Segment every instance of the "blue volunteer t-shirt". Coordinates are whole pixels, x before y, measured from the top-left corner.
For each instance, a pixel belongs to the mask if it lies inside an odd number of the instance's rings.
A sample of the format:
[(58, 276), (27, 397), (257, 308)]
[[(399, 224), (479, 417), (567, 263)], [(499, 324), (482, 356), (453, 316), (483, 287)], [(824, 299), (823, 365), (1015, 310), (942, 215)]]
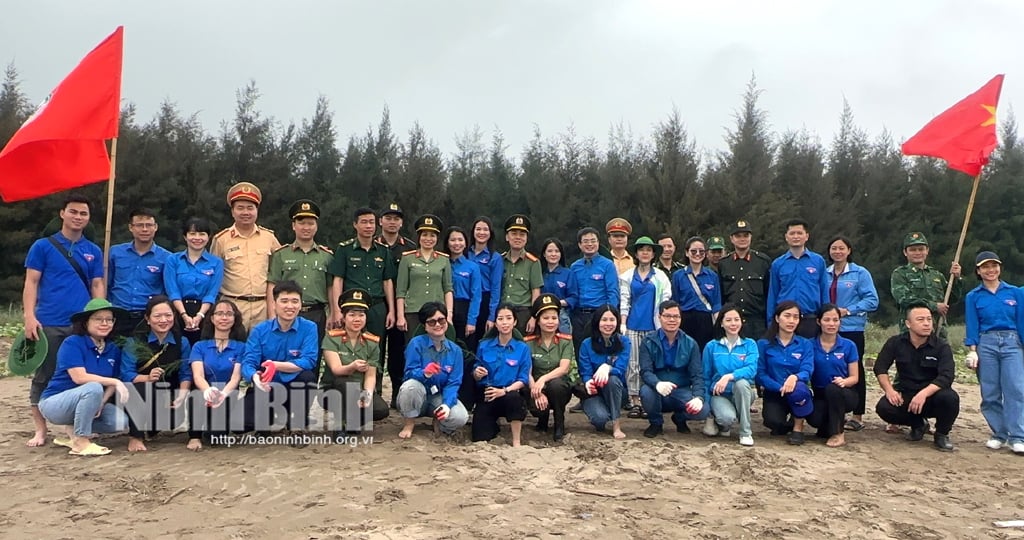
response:
[(67, 370), (73, 368), (85, 368), (87, 373), (103, 377), (118, 378), (125, 382), (131, 382), (131, 376), (123, 370), (122, 351), (116, 344), (108, 341), (105, 346), (103, 352), (99, 352), (89, 336), (76, 334), (68, 337), (62, 343), (57, 353), (57, 362), (55, 372), (48, 385), (40, 396), (43, 399), (77, 387)]
[(71, 316), (81, 310), (91, 299), (91, 280), (103, 277), (102, 252), (97, 245), (84, 238), (73, 243), (60, 232), (52, 235), (66, 252), (70, 252), (84, 272), (89, 282), (88, 287), (79, 276), (65, 255), (57, 250), (46, 237), (38, 240), (30, 247), (24, 267), (41, 272), (35, 312), (36, 318), (44, 327), (71, 326)]

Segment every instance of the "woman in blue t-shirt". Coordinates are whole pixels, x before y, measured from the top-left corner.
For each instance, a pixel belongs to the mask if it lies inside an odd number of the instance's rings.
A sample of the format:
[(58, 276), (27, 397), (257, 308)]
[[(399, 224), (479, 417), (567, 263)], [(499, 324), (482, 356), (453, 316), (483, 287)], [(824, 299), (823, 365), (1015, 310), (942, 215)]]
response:
[(129, 389), (124, 383), (131, 380), (134, 373), (126, 373), (123, 368), (122, 353), (117, 345), (107, 339), (114, 327), (115, 317), (128, 317), (127, 312), (111, 305), (106, 299), (93, 299), (88, 302), (82, 311), (72, 315), (72, 335), (65, 339), (58, 350), (55, 373), (41, 395), (39, 409), (44, 418), (53, 424), (68, 426), (69, 439), (55, 439), (55, 444), (70, 448), (70, 455), (95, 456), (110, 454), (110, 449), (90, 441), (94, 433), (111, 433), (124, 430), (127, 426), (127, 419), (123, 411), (110, 401), (116, 391), (118, 401), (125, 402), (129, 399)]
[(839, 335), (841, 324), (840, 308), (834, 304), (825, 304), (818, 310), (817, 317), (820, 333), (817, 339), (813, 340), (814, 350), (814, 368), (811, 380), (814, 398), (813, 411), (807, 420), (810, 425), (818, 429), (817, 436), (828, 439), (826, 445), (830, 447), (839, 447), (845, 445), (844, 424), (845, 414), (854, 410), (858, 402), (859, 356), (856, 344), (851, 340)]
[(201, 407), (193, 400), (190, 412), (190, 430), (187, 448), (194, 451), (202, 449), (201, 432), (207, 436), (226, 434), (229, 430), (231, 409), (237, 404), (237, 390), (241, 380), (241, 361), (247, 337), (240, 311), (232, 301), (223, 299), (213, 304), (210, 317), (206, 317), (202, 325), (200, 340), (192, 348), (189, 360), (194, 387), (204, 395), (205, 407)]

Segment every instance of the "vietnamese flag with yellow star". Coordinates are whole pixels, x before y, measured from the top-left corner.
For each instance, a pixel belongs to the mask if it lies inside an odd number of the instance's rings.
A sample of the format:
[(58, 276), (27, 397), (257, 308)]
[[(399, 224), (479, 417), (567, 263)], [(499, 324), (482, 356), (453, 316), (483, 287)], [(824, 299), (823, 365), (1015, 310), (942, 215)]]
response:
[(980, 89), (965, 98), (933, 119), (915, 135), (902, 144), (903, 155), (915, 155), (939, 158), (945, 160), (950, 168), (975, 176), (979, 175), (983, 166), (988, 163), (989, 154), (997, 147), (996, 124), (995, 116), (1004, 76), (1001, 74), (996, 76)]

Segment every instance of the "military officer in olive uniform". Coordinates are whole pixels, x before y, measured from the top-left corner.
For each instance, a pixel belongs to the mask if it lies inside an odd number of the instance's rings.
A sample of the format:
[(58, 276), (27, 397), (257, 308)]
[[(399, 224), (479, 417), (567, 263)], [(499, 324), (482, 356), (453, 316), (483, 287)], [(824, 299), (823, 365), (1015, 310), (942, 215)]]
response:
[[(302, 199), (295, 202), (289, 210), (292, 220), (292, 228), (295, 234), (295, 241), (278, 249), (271, 257), (267, 280), (267, 294), (272, 295), (274, 284), (286, 281), (294, 281), (303, 289), (300, 316), (317, 324), (319, 343), (323, 338), (329, 314), (337, 307), (328, 305), (330, 277), (327, 272), (333, 258), (333, 252), (328, 248), (315, 242), (320, 212), (319, 206), (311, 200)], [(268, 307), (268, 317), (275, 317), (272, 302)]]
[[(366, 330), (376, 336), (384, 336), (386, 331), (394, 326), (394, 283), (397, 272), (397, 264), (387, 246), (374, 240), (377, 216), (372, 209), (363, 207), (355, 210), (353, 225), (357, 236), (342, 243), (336, 248), (334, 259), (327, 272), (334, 278), (331, 290), (331, 306), (338, 306), (340, 300), (347, 291), (357, 288), (366, 291), (369, 296), (364, 300), (369, 307), (366, 316)], [(331, 324), (332, 328), (342, 328), (342, 318), (340, 310), (335, 309)], [(383, 368), (377, 371), (376, 392), (380, 394), (382, 389)], [(378, 347), (380, 366), (384, 365), (384, 346)]]
[(544, 285), (540, 259), (525, 250), (531, 228), (531, 220), (523, 214), (514, 214), (505, 221), (506, 239), (509, 245), (509, 250), (502, 254), (504, 268), (501, 295), (501, 302), (512, 305), (515, 312), (518, 330), (524, 335), (533, 331), (536, 322), (531, 311), (533, 303), (540, 294), (540, 289)]
[(332, 329), (322, 342), (322, 347), (325, 365), (320, 388), (324, 393), (324, 409), (332, 412), (336, 431), (342, 424), (345, 431), (357, 431), (361, 429), (370, 429), (371, 421), (379, 421), (389, 416), (388, 405), (375, 390), (378, 378), (377, 373), (381, 371), (379, 348), (380, 337), (364, 330), (368, 317), (369, 301), (372, 297), (368, 291), (357, 288), (349, 288), (342, 295), (339, 303), (343, 321), (342, 328)]
[[(943, 301), (948, 283), (947, 277), (938, 270), (928, 265), (926, 261), (929, 253), (929, 243), (922, 232), (910, 232), (903, 241), (903, 253), (908, 263), (893, 270), (891, 277), (891, 293), (899, 308), (899, 326), (901, 332), (906, 332), (906, 311), (909, 306), (917, 302), (925, 302), (931, 312), (937, 333), (943, 339), (947, 338), (946, 326), (938, 321), (948, 313), (949, 305)], [(950, 302), (958, 301), (962, 297), (963, 287), (960, 264), (953, 260), (949, 272), (954, 278)]]
[(217, 233), (212, 240), (210, 252), (224, 261), (224, 275), (221, 286), (221, 295), (235, 302), (241, 313), (244, 326), (249, 331), (257, 324), (267, 319), (268, 304), (273, 304), (273, 296), (268, 293), (267, 280), (271, 255), (281, 246), (273, 231), (256, 224), (262, 194), (258, 187), (249, 182), (239, 182), (228, 189), (227, 198), (234, 222), (232, 226)]
[[(393, 288), (397, 286), (397, 269), (403, 254), (407, 251), (415, 249), (417, 245), (414, 241), (401, 235), (401, 229), (404, 222), (404, 214), (397, 203), (392, 202), (379, 214), (379, 225), (382, 233), (374, 239), (375, 243), (384, 247), (389, 251), (395, 271), (393, 278)], [(392, 381), (396, 380), (393, 373), (394, 366), (402, 366), (402, 370), (397, 372), (399, 386), (404, 372), (405, 332), (397, 328), (394, 324), (397, 320), (397, 304), (392, 300), (387, 306), (389, 324), (386, 324), (386, 347), (381, 347), (383, 356), (386, 349), (387, 363), (387, 370)], [(391, 408), (397, 409), (396, 399), (398, 386), (392, 388)], [(371, 305), (371, 320), (373, 310)]]
[(725, 242), (723, 238), (719, 236), (712, 236), (708, 238), (707, 247), (707, 265), (718, 274), (719, 269), (719, 264), (725, 255)]
[[(440, 302), (446, 307), (448, 315), (448, 326), (452, 324), (454, 293), (451, 267), (447, 254), (435, 250), (444, 223), (435, 215), (425, 213), (415, 223), (419, 248), (405, 252), (402, 257), (398, 269), (396, 295), (396, 326), (406, 333), (406, 343), (415, 336), (418, 325), (418, 311), (426, 302)], [(389, 356), (388, 369), (393, 391), (401, 386), (405, 369), (403, 356), (403, 365), (398, 365)]]
[(769, 272), (772, 261), (767, 255), (751, 248), (752, 231), (747, 221), (739, 220), (734, 225), (730, 238), (734, 251), (720, 259), (718, 272), (720, 279), (723, 303), (731, 303), (737, 305), (743, 319), (742, 336), (756, 340), (764, 337), (765, 331), (767, 295), (769, 282)]

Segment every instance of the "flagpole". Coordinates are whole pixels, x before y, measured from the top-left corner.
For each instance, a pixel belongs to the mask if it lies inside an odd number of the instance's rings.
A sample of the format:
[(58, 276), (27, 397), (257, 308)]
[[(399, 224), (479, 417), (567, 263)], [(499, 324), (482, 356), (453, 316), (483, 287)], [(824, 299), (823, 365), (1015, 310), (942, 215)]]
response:
[[(966, 212), (953, 262), (959, 262), (961, 256), (962, 250), (969, 224), (973, 211), (976, 195), (980, 183), (981, 171), (975, 177)], [(951, 271), (945, 292), (943, 303), (948, 306), (954, 281), (954, 277)], [(945, 320), (945, 316), (940, 318), (938, 327), (941, 328)]]
[[(117, 145), (117, 139), (116, 137), (111, 140), (110, 163), (110, 168), (108, 184), (105, 230), (103, 255), (104, 283), (106, 283), (108, 276), (109, 254), (111, 237), (112, 219), (114, 200), (114, 194), (116, 163)], [(971, 201), (973, 205), (973, 193)]]

